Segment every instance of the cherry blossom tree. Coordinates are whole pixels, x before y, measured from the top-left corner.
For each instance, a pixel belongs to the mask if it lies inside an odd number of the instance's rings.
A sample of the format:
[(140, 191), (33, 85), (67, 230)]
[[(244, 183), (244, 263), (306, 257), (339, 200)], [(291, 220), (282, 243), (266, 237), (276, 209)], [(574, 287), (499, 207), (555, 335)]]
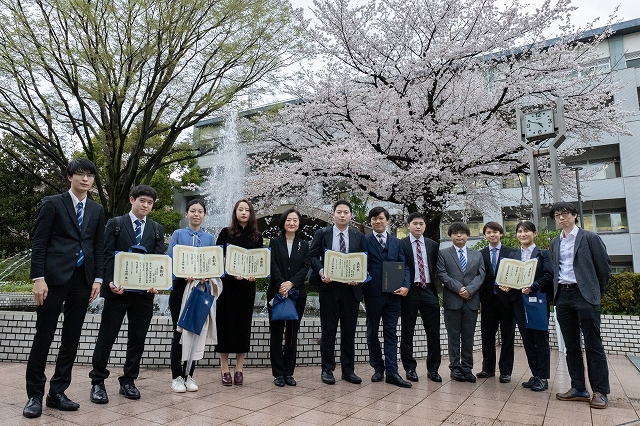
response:
[[(448, 206), (480, 210), (493, 201), (496, 187), (506, 175), (528, 170), (526, 152), (517, 140), (515, 128), (515, 108), (526, 110), (550, 105), (557, 96), (564, 100), (566, 123), (570, 138), (562, 155), (567, 155), (608, 133), (625, 132), (624, 113), (611, 101), (618, 88), (608, 73), (599, 72), (597, 44), (611, 34), (608, 30), (592, 32), (592, 37), (570, 24), (570, 0), (546, 1), (528, 13), (519, 0), (504, 5), (496, 0), (373, 0), (353, 7), (348, 0), (314, 0), (317, 25), (309, 33), (322, 58), (322, 66), (290, 89), (292, 94), (303, 101), (263, 115), (249, 123), (257, 129), (251, 160), (252, 172), (246, 180), (247, 195), (259, 198), (258, 207), (269, 210), (284, 199), (303, 208), (328, 204), (336, 192), (349, 191), (398, 205), (406, 212), (423, 211), (430, 220), (428, 234), (436, 236), (441, 216)], [(565, 35), (548, 41), (543, 35), (555, 26)]]

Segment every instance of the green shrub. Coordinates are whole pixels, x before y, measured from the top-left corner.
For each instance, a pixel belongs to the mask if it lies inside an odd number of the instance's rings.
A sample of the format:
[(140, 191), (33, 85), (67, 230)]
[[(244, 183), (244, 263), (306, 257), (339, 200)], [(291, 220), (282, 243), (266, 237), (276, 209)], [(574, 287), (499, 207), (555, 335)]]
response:
[(640, 274), (629, 272), (612, 275), (609, 281), (606, 293), (602, 296), (601, 305), (602, 313), (607, 314), (630, 315), (640, 315)]

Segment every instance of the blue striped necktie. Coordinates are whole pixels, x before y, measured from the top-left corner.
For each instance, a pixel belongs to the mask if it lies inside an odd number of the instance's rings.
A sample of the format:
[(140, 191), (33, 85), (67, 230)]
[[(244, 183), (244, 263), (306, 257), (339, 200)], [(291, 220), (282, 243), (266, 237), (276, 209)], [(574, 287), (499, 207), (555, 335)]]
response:
[[(79, 229), (82, 234), (83, 214), (83, 206), (82, 202), (78, 202), (76, 212)], [(82, 248), (80, 248), (79, 257), (78, 255), (77, 263), (77, 267), (79, 267), (83, 265), (84, 261), (84, 256)]]
[(466, 270), (466, 259), (464, 253), (464, 251), (461, 247), (459, 250), (458, 248), (460, 262), (461, 268), (464, 273)]
[(134, 221), (135, 225), (136, 225), (135, 230), (136, 244), (140, 244), (141, 243), (142, 233), (142, 224), (145, 222), (142, 220), (138, 219)]

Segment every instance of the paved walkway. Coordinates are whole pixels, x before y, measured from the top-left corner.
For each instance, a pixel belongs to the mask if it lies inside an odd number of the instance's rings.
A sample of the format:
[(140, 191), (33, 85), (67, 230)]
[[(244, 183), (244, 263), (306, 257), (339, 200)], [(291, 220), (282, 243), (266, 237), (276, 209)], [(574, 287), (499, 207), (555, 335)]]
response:
[[(522, 388), (520, 382), (529, 378), (523, 348), (517, 348), (513, 380), (511, 384), (500, 384), (497, 377), (479, 380), (475, 384), (450, 381), (444, 365), (440, 370), (444, 380), (439, 384), (427, 380), (424, 366), (419, 370), (420, 380), (412, 389), (403, 389), (384, 383), (370, 383), (372, 368), (362, 364), (356, 366), (356, 373), (364, 379), (362, 385), (355, 385), (339, 380), (332, 386), (321, 384), (319, 366), (297, 368), (295, 376), (299, 386), (279, 388), (273, 385), (270, 369), (257, 368), (245, 369), (245, 385), (225, 388), (220, 384), (220, 369), (196, 369), (195, 378), (200, 387), (199, 392), (176, 394), (170, 390), (170, 372), (166, 369), (143, 369), (137, 383), (142, 395), (139, 401), (130, 401), (117, 394), (117, 377), (112, 377), (106, 383), (111, 402), (102, 407), (89, 402), (89, 366), (77, 366), (74, 370), (73, 382), (66, 395), (82, 405), (78, 412), (61, 412), (47, 407), (39, 419), (24, 419), (21, 414), (26, 400), (24, 381), (25, 364), (0, 363), (0, 422), (4, 425), (99, 425), (103, 424), (128, 426), (149, 425), (301, 425), (348, 425), (361, 426), (385, 424), (398, 425), (572, 425), (601, 425), (640, 424), (640, 373), (625, 356), (608, 356), (611, 384), (610, 407), (605, 410), (591, 410), (587, 403), (557, 401), (554, 393), (569, 389), (570, 383), (563, 356), (552, 351), (552, 374), (549, 391), (537, 393)], [(475, 373), (480, 369), (481, 356), (477, 352)], [(52, 374), (52, 367), (48, 366), (47, 375)]]

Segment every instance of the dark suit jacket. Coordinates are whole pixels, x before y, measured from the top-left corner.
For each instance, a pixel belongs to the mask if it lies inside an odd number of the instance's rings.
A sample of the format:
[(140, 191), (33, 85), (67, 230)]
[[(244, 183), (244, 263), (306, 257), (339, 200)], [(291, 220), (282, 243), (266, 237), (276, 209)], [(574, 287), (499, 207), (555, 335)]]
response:
[[(128, 213), (118, 218), (112, 218), (107, 223), (104, 240), (105, 275), (101, 290), (101, 296), (107, 298), (116, 298), (121, 296), (112, 292), (108, 284), (113, 281), (114, 271), (114, 260), (116, 251), (128, 251), (131, 246), (136, 245), (136, 241), (134, 228)], [(145, 220), (144, 230), (141, 241), (141, 245), (147, 249), (147, 254), (164, 254), (165, 250), (164, 241), (164, 231), (161, 225), (147, 217)], [(120, 234), (116, 237), (116, 226), (119, 222), (120, 228)], [(154, 295), (150, 293), (146, 293), (147, 297), (152, 298)]]
[[(363, 284), (363, 289), (365, 298), (379, 296), (382, 294), (383, 261), (405, 262), (405, 256), (399, 239), (387, 232), (387, 236), (384, 250), (373, 233), (365, 235), (368, 257), (367, 262), (368, 270), (371, 280)], [(404, 268), (404, 278), (402, 286), (410, 289), (409, 271), (405, 263)]]
[(34, 231), (33, 240), (31, 270), (30, 274), (31, 278), (44, 277), (48, 286), (63, 285), (70, 280), (75, 270), (81, 247), (85, 258), (84, 264), (86, 281), (90, 287), (96, 278), (103, 278), (103, 245), (105, 216), (103, 207), (95, 202), (87, 198), (83, 219), (82, 233), (78, 225), (76, 213), (71, 196), (68, 192), (56, 195), (45, 197), (40, 205)]
[[(320, 270), (324, 268), (324, 255), (325, 249), (332, 250), (333, 240), (333, 226), (328, 226), (318, 230), (314, 236), (310, 248), (311, 267), (313, 272), (310, 278), (310, 282), (318, 287), (319, 291), (330, 291), (332, 285), (337, 285), (334, 283), (323, 283), (318, 274)], [(364, 235), (360, 232), (348, 227), (349, 239), (349, 253), (362, 252), (367, 252), (367, 247)], [(354, 296), (358, 302), (362, 301), (362, 285), (351, 286)]]
[[(577, 282), (578, 287), (585, 300), (594, 305), (599, 305), (602, 296), (605, 292), (611, 273), (611, 261), (607, 252), (606, 247), (600, 237), (595, 233), (579, 228), (574, 247), (574, 254), (573, 267)], [(559, 253), (560, 237), (558, 236), (551, 241), (553, 267), (554, 301), (557, 296), (559, 273)]]
[(304, 281), (310, 267), (309, 248), (309, 243), (296, 237), (293, 242), (291, 256), (289, 255), (285, 236), (281, 236), (276, 238), (271, 239), (269, 246), (271, 250), (271, 271), (270, 284), (267, 293), (267, 299), (268, 301), (274, 298), (279, 289), (281, 284), (286, 281), (291, 281), (295, 288), (299, 290), (299, 294), (298, 298), (304, 298), (307, 296)]
[[(426, 259), (429, 271), (430, 279), (437, 296), (437, 292), (442, 292), (442, 285), (438, 279), (437, 270), (437, 266), (439, 247), (438, 243), (426, 237), (423, 238), (427, 255), (427, 259)], [(415, 268), (414, 255), (410, 237), (408, 236), (401, 240), (405, 257), (405, 260), (410, 273), (409, 282), (412, 284), (417, 281), (415, 275)]]
[[(531, 258), (538, 258), (538, 263), (536, 269), (532, 291), (534, 293), (540, 291), (547, 294), (547, 301), (549, 304), (553, 302), (553, 267), (551, 259), (551, 255), (549, 251), (545, 249), (541, 249), (536, 246), (532, 253)], [(520, 260), (521, 258), (521, 248), (511, 253), (510, 258)], [(520, 294), (520, 291), (513, 291), (513, 289), (508, 293)]]
[[(494, 288), (496, 291), (496, 295), (505, 306), (510, 306), (519, 292), (512, 292), (514, 291), (505, 292), (499, 289), (495, 284), (496, 274), (493, 272), (491, 262), (491, 252), (490, 254), (491, 245), (480, 250), (483, 257), (485, 268), (485, 278), (480, 291), (480, 300), (482, 304), (488, 304), (493, 294)], [(500, 259), (507, 258), (516, 250), (502, 244), (496, 267), (496, 273), (500, 264)]]
[(463, 286), (471, 293), (471, 298), (466, 302), (470, 309), (477, 310), (480, 308), (479, 290), (484, 280), (485, 274), (484, 263), (481, 253), (475, 250), (467, 248), (467, 264), (464, 273), (462, 271), (456, 246), (452, 246), (448, 248), (440, 250), (437, 265), (438, 275), (444, 286), (443, 293), (443, 307), (446, 309), (460, 309), (463, 305), (464, 299), (458, 294)]

